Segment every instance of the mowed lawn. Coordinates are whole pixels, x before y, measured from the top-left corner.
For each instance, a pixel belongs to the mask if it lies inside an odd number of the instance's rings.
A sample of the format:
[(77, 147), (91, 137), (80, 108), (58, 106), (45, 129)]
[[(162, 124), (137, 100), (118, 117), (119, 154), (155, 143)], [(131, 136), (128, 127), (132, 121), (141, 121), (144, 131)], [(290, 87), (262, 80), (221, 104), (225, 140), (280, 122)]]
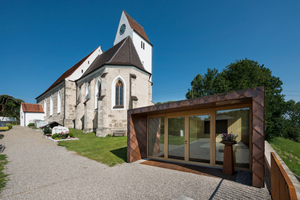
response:
[(109, 136), (102, 138), (95, 136), (95, 133), (91, 133), (83, 134), (81, 130), (69, 129), (73, 133), (75, 137), (79, 138), (79, 140), (67, 141), (62, 141), (58, 142), (58, 146), (65, 146), (68, 150), (76, 152), (81, 155), (102, 163), (112, 167), (112, 166), (123, 163), (127, 161), (127, 137), (115, 137)]
[(287, 139), (281, 138), (277, 138), (270, 142), (270, 144), (272, 147), (277, 153), (289, 168), (291, 171), (299, 176), (300, 176), (300, 143), (292, 141)]

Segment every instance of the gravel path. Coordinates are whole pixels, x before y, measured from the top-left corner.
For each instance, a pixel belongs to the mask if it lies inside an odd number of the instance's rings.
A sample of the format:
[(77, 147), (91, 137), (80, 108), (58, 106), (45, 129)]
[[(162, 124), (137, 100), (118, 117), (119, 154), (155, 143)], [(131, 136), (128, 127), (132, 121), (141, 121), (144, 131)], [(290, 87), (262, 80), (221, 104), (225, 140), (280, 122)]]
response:
[(8, 157), (9, 162), (6, 168), (5, 172), (10, 174), (8, 183), (1, 193), (1, 199), (190, 199), (270, 199), (269, 193), (266, 188), (261, 189), (248, 186), (230, 181), (156, 167), (139, 164), (141, 162), (130, 163), (126, 163), (112, 167), (108, 167), (105, 165), (78, 155), (74, 152), (68, 151), (63, 147), (59, 147), (53, 142), (41, 136), (42, 132), (35, 131), (26, 127), (15, 126), (9, 131), (4, 133), (5, 137), (0, 142), (7, 147), (4, 152)]

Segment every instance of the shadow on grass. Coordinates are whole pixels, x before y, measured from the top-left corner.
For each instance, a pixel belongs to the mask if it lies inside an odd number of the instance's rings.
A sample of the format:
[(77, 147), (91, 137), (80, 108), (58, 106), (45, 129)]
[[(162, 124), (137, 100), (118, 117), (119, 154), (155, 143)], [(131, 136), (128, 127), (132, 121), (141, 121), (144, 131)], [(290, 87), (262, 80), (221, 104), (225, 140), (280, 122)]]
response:
[(121, 148), (109, 151), (112, 153), (126, 162), (127, 162), (127, 147), (122, 147), (124, 148)]

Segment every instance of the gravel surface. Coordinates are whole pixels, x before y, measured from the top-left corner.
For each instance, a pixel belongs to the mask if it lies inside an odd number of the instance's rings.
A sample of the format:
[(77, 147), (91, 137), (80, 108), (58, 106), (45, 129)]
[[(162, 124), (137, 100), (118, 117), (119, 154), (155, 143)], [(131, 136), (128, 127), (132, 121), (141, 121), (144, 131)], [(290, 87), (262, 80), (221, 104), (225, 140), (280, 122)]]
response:
[(1, 195), (1, 199), (271, 199), (268, 190), (265, 188), (261, 189), (230, 181), (167, 169), (139, 164), (141, 161), (130, 163), (126, 163), (112, 167), (107, 166), (79, 155), (74, 152), (68, 151), (63, 147), (58, 146), (53, 142), (41, 136), (42, 132), (35, 131), (26, 127), (15, 126), (9, 131), (4, 133), (5, 137), (0, 141), (7, 147), (3, 153), (7, 155), (9, 162), (6, 166), (5, 172), (9, 174), (9, 180)]

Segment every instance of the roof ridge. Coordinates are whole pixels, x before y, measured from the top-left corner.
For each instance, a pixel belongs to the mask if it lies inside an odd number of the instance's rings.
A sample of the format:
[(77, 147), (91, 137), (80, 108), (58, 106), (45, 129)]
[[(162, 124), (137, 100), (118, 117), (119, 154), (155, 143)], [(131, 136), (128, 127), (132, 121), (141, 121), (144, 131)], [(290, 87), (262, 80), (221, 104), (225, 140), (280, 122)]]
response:
[[(90, 53), (74, 65), (68, 69), (60, 76), (59, 77), (59, 78), (55, 80), (53, 84), (40, 95), (37, 97), (36, 98), (36, 99), (40, 97), (56, 86), (58, 84), (70, 76), (81, 66), (83, 62), (87, 60), (89, 56), (93, 54), (98, 48), (98, 47)], [(70, 73), (69, 75), (67, 74)]]
[[(131, 37), (129, 36), (127, 36), (123, 42), (122, 44), (111, 58), (107, 63), (110, 63), (118, 53), (123, 46), (126, 42), (128, 39), (128, 37)], [(122, 41), (121, 40), (121, 42), (122, 42)], [(116, 43), (116, 45), (117, 45), (117, 44)]]
[(143, 27), (144, 26), (142, 26), (135, 20), (124, 10), (123, 11), (126, 17), (131, 28), (137, 33), (144, 39), (151, 44)]

